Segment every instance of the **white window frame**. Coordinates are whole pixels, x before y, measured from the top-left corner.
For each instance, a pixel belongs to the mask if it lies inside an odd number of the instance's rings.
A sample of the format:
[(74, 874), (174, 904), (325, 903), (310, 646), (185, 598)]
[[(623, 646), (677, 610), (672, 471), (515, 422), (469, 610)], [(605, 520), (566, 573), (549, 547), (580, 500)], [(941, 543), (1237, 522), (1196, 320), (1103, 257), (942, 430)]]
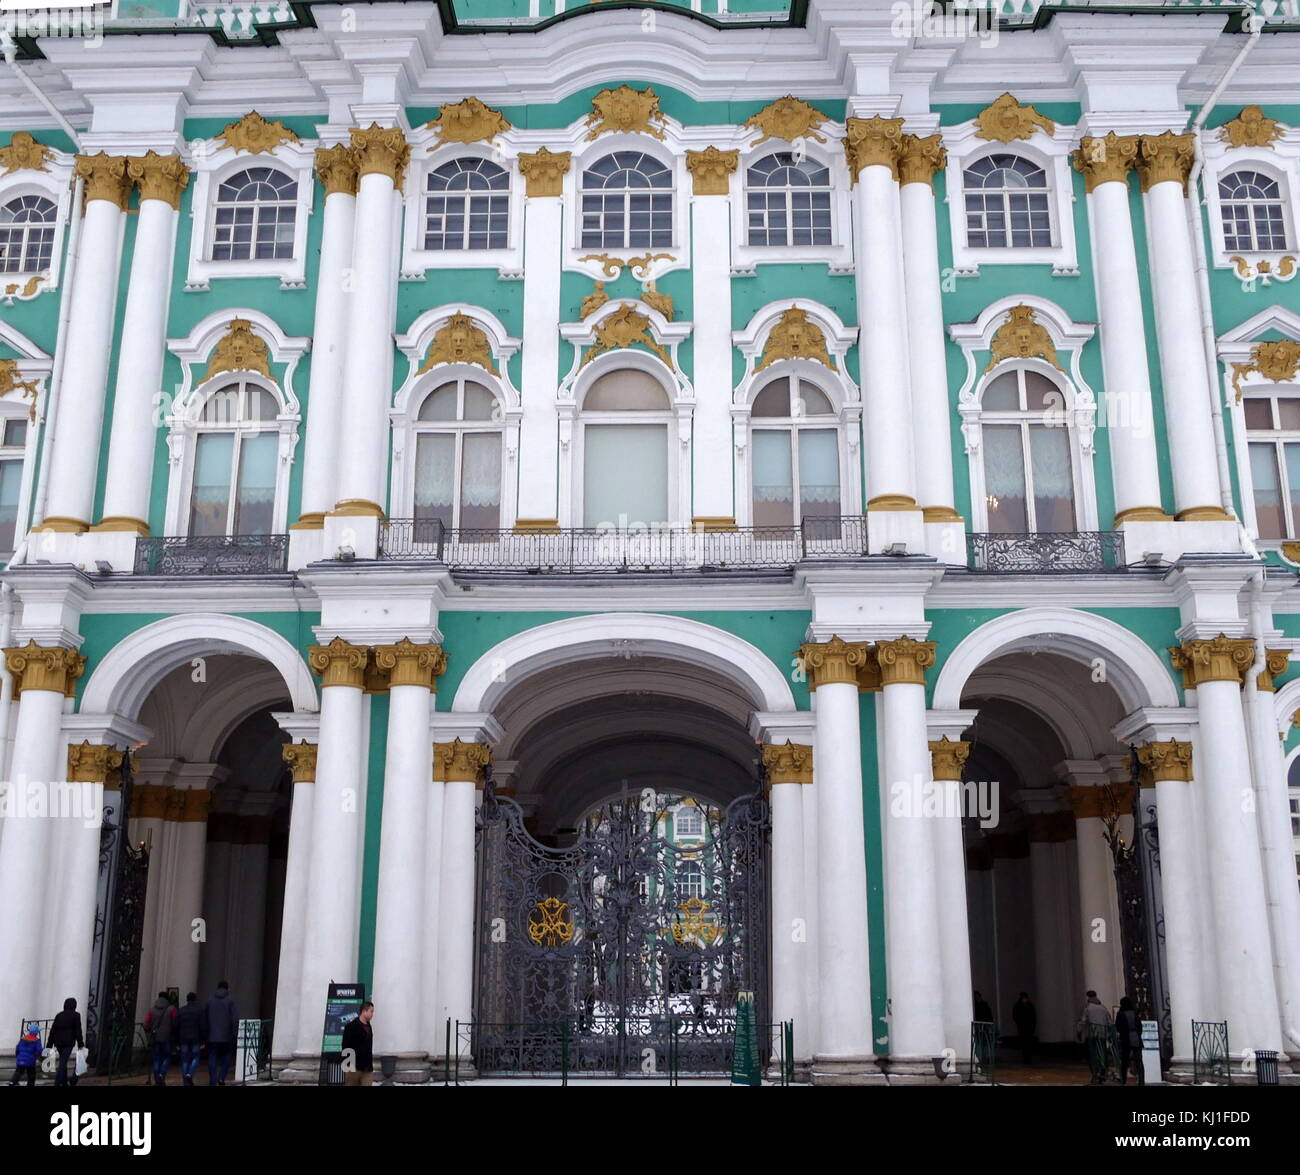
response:
[[(46, 163), (48, 171), (25, 169), (0, 179), (0, 206), (22, 196), (33, 195), (52, 201), (56, 210), (50, 267), (48, 271), (27, 270), (11, 273), (0, 273), (0, 304), (12, 305), (15, 300), (26, 301), (44, 291), (58, 288), (62, 270), (66, 234), (71, 215), (71, 193), (72, 157), (56, 153), (55, 157)], [(30, 293), (23, 292), (34, 277), (41, 279)]]
[[(281, 144), (272, 151), (253, 154), (222, 146), (216, 139), (191, 144), (190, 166), (194, 169), (193, 191), (190, 208), (192, 223), (190, 255), (185, 289), (206, 290), (213, 278), (279, 277), (282, 289), (301, 289), (306, 287), (307, 236), (313, 204), (315, 181), (313, 170), (315, 140)], [(294, 245), (291, 257), (275, 259), (212, 260), (215, 237), (216, 199), (221, 183), (239, 172), (259, 167), (280, 169), (297, 183), (297, 202), (294, 226)]]
[[(1289, 128), (1282, 137), (1266, 148), (1232, 148), (1219, 137), (1219, 128), (1202, 131), (1202, 145), (1205, 161), (1202, 179), (1205, 214), (1209, 222), (1209, 234), (1213, 267), (1238, 270), (1242, 268), (1230, 258), (1242, 257), (1247, 267), (1247, 275), (1258, 272), (1258, 261), (1268, 261), (1272, 269), (1282, 257), (1290, 255), (1300, 261), (1300, 128)], [(1287, 249), (1246, 253), (1226, 248), (1219, 185), (1220, 178), (1241, 170), (1260, 172), (1279, 182), (1288, 242)], [(1258, 278), (1257, 288), (1269, 284)]]
[[(412, 152), (406, 182), (403, 216), (404, 227), (401, 269), (405, 280), (424, 280), (429, 270), (496, 268), (504, 279), (523, 275), (523, 224), (525, 212), (525, 183), (513, 158), (507, 158), (488, 143), (446, 146), (431, 152), (428, 148), (438, 141), (437, 135), (425, 129), (411, 136)], [(503, 168), (509, 176), (507, 246), (502, 249), (427, 250), (423, 247), (428, 174), (458, 159), (483, 159)]]
[(748, 244), (748, 168), (770, 154), (793, 153), (794, 144), (773, 140), (742, 153), (738, 167), (735, 193), (731, 199), (732, 223), (732, 270), (737, 273), (752, 274), (760, 263), (827, 264), (833, 273), (851, 272), (853, 267), (852, 202), (847, 170), (842, 154), (828, 150), (839, 139), (826, 132), (828, 143), (824, 147), (811, 142), (805, 144), (803, 150), (805, 158), (827, 168), (830, 174), (831, 243), (827, 245), (811, 245), (761, 246)]
[[(1249, 450), (1251, 443), (1261, 443), (1257, 432), (1251, 430), (1245, 419), (1245, 405), (1247, 401), (1282, 397), (1300, 400), (1300, 378), (1293, 382), (1275, 383), (1253, 374), (1242, 381), (1242, 399), (1237, 408), (1241, 417), (1242, 468), (1245, 479), (1241, 482), (1243, 498), (1248, 505), (1248, 524), (1254, 536), (1265, 548), (1278, 547), (1283, 543), (1300, 540), (1300, 511), (1296, 519), (1290, 519), (1289, 533), (1280, 537), (1260, 535)], [(1272, 444), (1276, 452), (1283, 443), (1300, 444), (1300, 427), (1291, 433), (1285, 430), (1272, 430), (1267, 443)], [(1283, 499), (1285, 516), (1291, 514), (1285, 462), (1278, 456), (1279, 488)]]
[[(21, 457), (21, 474), (13, 546), (9, 548), (0, 548), (0, 561), (7, 561), (22, 541), (27, 529), (37, 448), (37, 424), (30, 419), (32, 401), (23, 399), (21, 391), (10, 391), (0, 398), (0, 450), (7, 449), (3, 444), (3, 432), (9, 421), (22, 419), (27, 425)], [(45, 381), (41, 380), (41, 395), (45, 396)], [(33, 378), (31, 374), (19, 376), (28, 379)]]
[[(1037, 127), (1030, 139), (1004, 143), (976, 138), (977, 125), (972, 121), (944, 132), (943, 144), (949, 153), (945, 176), (954, 268), (959, 275), (975, 275), (983, 265), (1050, 265), (1053, 275), (1072, 276), (1080, 273), (1074, 219), (1074, 192), (1070, 154), (1077, 140), (1074, 126), (1057, 125), (1052, 136)], [(1049, 247), (1015, 248), (973, 248), (968, 245), (963, 172), (982, 158), (1002, 154), (1020, 155), (1044, 170), (1047, 180), (1047, 192), (1055, 244)]]

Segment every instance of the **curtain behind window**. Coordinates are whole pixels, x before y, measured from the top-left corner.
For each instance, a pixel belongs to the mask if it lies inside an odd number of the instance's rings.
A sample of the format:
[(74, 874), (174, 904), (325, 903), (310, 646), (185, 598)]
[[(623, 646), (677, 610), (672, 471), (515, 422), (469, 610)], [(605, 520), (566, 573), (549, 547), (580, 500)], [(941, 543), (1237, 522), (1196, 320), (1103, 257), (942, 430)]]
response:
[(418, 437), (417, 445), (414, 497), (414, 515), (417, 522), (426, 522), (438, 519), (448, 528), (454, 526), (453, 515), (455, 437), (450, 434), (432, 434)]
[(659, 424), (587, 425), (584, 431), (584, 522), (586, 526), (652, 524), (665, 522), (668, 517), (667, 486), (667, 426)]
[(230, 433), (203, 433), (197, 438), (189, 533), (193, 536), (226, 535), (234, 444), (234, 435)]
[(275, 433), (264, 432), (244, 436), (241, 443), (240, 469), (234, 533), (254, 535), (267, 534), (272, 532), (279, 436)]
[(1020, 430), (1018, 426), (986, 426), (982, 430), (989, 533), (1025, 534), (1028, 530), (1024, 464)]

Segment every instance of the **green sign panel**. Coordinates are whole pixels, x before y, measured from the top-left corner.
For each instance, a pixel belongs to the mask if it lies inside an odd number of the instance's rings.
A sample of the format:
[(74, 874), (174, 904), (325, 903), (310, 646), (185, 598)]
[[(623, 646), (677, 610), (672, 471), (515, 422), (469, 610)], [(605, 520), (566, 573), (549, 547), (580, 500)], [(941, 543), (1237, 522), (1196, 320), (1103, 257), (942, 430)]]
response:
[(754, 997), (753, 992), (739, 992), (737, 1000), (736, 1025), (731, 1085), (760, 1086), (762, 1082)]

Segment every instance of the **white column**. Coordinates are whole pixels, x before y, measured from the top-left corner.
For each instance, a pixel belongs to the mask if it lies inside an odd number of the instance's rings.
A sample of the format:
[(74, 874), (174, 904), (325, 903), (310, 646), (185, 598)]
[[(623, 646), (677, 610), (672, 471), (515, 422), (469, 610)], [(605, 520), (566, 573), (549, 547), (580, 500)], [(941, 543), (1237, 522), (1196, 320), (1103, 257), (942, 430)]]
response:
[(1192, 160), (1192, 136), (1167, 134), (1140, 139), (1138, 166), (1146, 199), (1146, 222), (1150, 248), (1150, 266), (1169, 447), (1171, 456), (1177, 520), (1220, 520), (1226, 517), (1222, 507), (1210, 403), (1211, 380), (1205, 364), (1197, 283), (1188, 224), (1184, 186)]
[(1137, 157), (1138, 137), (1110, 134), (1101, 138), (1084, 138), (1076, 155), (1076, 166), (1085, 176), (1097, 294), (1107, 430), (1111, 453), (1116, 523), (1131, 520), (1163, 520), (1154, 429), (1152, 399), (1147, 360), (1147, 344), (1126, 176)]
[(306, 931), (311, 839), (318, 745), (304, 741), (284, 746), (283, 755), (291, 769), (293, 783), (279, 958), (272, 1052), (275, 1058), (288, 1060), (297, 1048), (302, 992), (302, 961)]
[[(171, 914), (167, 928), (168, 940), (164, 949), (169, 985), (177, 985), (182, 998), (197, 985), (202, 944), (194, 940), (193, 928), (194, 920), (205, 916), (204, 891), (208, 826), (207, 819), (216, 784), (227, 772), (216, 764), (190, 764), (183, 770), (188, 786), (178, 793), (170, 833), (175, 843), (176, 865), (172, 887)], [(240, 884), (251, 887), (248, 877), (243, 877)]]
[(452, 1048), (456, 1049), (456, 1022), (469, 1022), (473, 1016), (473, 959), (475, 896), (475, 819), (477, 795), (490, 754), (484, 744), (456, 741), (434, 745), (434, 777), (444, 783), (442, 862), (442, 881), (440, 890), (439, 947), (437, 987), (441, 1021), (452, 1020)]
[(524, 314), (521, 379), (522, 416), (519, 449), (519, 484), (516, 523), (522, 529), (554, 528), (561, 517), (570, 522), (568, 504), (559, 504), (559, 461), (557, 393), (559, 370), (560, 279), (563, 248), (563, 178), (570, 168), (571, 153), (541, 150), (519, 156), (519, 165), (526, 182), (524, 218)]
[(445, 668), (445, 657), (439, 645), (419, 645), (407, 640), (376, 648), (376, 665), (391, 675), (375, 933), (374, 998), (377, 1006), (389, 1012), (376, 1020), (375, 1051), (397, 1057), (399, 1068), (422, 1079), (426, 1072), (419, 1008), (429, 997), (429, 979), (422, 970), (424, 909), (427, 896), (424, 884), (423, 857), (426, 847), (427, 791), (432, 772), (432, 745), (428, 735), (434, 676)]
[[(446, 1046), (446, 1019), (442, 1012), (442, 1002), (439, 990), (439, 934), (441, 902), (445, 783), (435, 780), (426, 785), (429, 789), (426, 804), (424, 834), (424, 856), (422, 875), (425, 897), (422, 922), (417, 928), (421, 946), (421, 972), (424, 977), (424, 988), (420, 1002), (420, 1037), (423, 1049), (431, 1057), (444, 1056)], [(440, 1079), (441, 1074), (434, 1072), (431, 1076), (434, 1081)]]
[(348, 395), (342, 398), (341, 445), (335, 467), (337, 487), (334, 513), (354, 517), (382, 517), (387, 496), (394, 341), (392, 288), (397, 279), (397, 257), (390, 245), (399, 204), (396, 193), (410, 152), (401, 128), (372, 128), (352, 132), (352, 146), (359, 172), (353, 253), (353, 294), (350, 300), (344, 383)]
[[(819, 898), (819, 881), (818, 792), (815, 786), (802, 789), (804, 896), (807, 913), (808, 942), (804, 954), (804, 971), (803, 975), (806, 1027), (795, 1026), (795, 1051), (797, 1059), (809, 1059), (818, 1052), (820, 1039)], [(811, 699), (814, 711), (816, 696), (814, 692)], [(816, 766), (814, 761), (814, 782), (816, 778)]]
[(794, 1021), (796, 1058), (809, 1056), (806, 1039), (801, 1045), (800, 1031), (806, 1031), (805, 975), (808, 949), (804, 870), (803, 790), (813, 779), (813, 748), (788, 741), (784, 745), (765, 744), (762, 751), (770, 787), (772, 878), (772, 1018), (774, 1022)]
[(693, 361), (696, 404), (692, 429), (693, 495), (693, 522), (703, 526), (735, 524), (735, 512), (732, 442), (731, 233), (730, 178), (737, 168), (738, 150), (722, 151), (711, 146), (703, 151), (687, 151), (687, 163), (693, 177), (692, 218), (692, 265), (693, 305), (702, 311), (695, 316)]
[(867, 667), (869, 651), (864, 643), (847, 643), (834, 636), (828, 643), (805, 644), (800, 652), (811, 684), (817, 691), (815, 747), (818, 841), (818, 902), (819, 1036), (813, 1071), (824, 1078), (863, 1079), (876, 1071), (872, 1026), (866, 863), (864, 838), (858, 673)]
[(61, 386), (71, 393), (60, 397), (47, 481), (49, 493), (44, 529), (77, 533), (86, 530), (91, 519), (115, 309), (123, 216), (130, 187), (126, 157), (102, 155), (77, 157), (77, 174), (85, 179), (86, 198), (77, 268), (70, 296), (70, 322), (76, 325), (65, 341), (66, 351)]
[(941, 1054), (945, 1044), (942, 965), (931, 814), (924, 805), (933, 788), (932, 765), (926, 725), (925, 669), (935, 662), (935, 644), (904, 636), (876, 643), (882, 686), (883, 759), (882, 774), (888, 987), (891, 1012), (890, 1043), (890, 1072), (933, 1077), (932, 1058)]
[(165, 345), (168, 302), (172, 286), (175, 235), (180, 196), (189, 179), (188, 170), (177, 155), (160, 156), (151, 151), (145, 156), (128, 160), (128, 175), (139, 184), (141, 194), (119, 350), (102, 520), (92, 530), (147, 532), (150, 496)]
[(336, 501), (345, 359), (353, 308), (348, 270), (352, 269), (357, 197), (357, 161), (350, 147), (341, 144), (316, 151), (316, 170), (325, 189), (325, 196), (312, 345), (310, 396), (306, 425), (300, 517), (294, 528), (311, 529), (322, 527), (325, 513), (332, 509)]
[(310, 652), (311, 667), (322, 676), (320, 736), (313, 806), (305, 929), (303, 942), (297, 1053), (309, 1057), (319, 1056), (325, 999), (329, 982), (348, 982), (356, 978), (359, 881), (357, 842), (362, 811), (358, 790), (365, 763), (362, 686), (368, 651), (336, 637), (328, 646), (313, 646)]
[[(1113, 871), (1113, 858), (1105, 837), (1105, 826), (1101, 817), (1104, 801), (1104, 773), (1097, 764), (1071, 763), (1073, 781), (1091, 780), (1090, 784), (1071, 786), (1066, 792), (1075, 816), (1081, 953), (1085, 990), (1095, 990), (1101, 1002), (1109, 1008), (1115, 1007), (1123, 994), (1122, 968), (1117, 965), (1117, 954), (1121, 949), (1120, 926)], [(1076, 1002), (1082, 1007), (1084, 993), (1075, 993)]]

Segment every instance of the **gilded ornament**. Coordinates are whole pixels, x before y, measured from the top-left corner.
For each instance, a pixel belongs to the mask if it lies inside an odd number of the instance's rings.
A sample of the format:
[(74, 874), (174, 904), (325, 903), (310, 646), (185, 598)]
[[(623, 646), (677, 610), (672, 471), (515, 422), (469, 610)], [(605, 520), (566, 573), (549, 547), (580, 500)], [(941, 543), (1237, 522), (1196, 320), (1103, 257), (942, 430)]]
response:
[(178, 210), (181, 194), (190, 181), (190, 171), (178, 155), (161, 155), (150, 149), (144, 156), (130, 157), (128, 161), (128, 175), (138, 186), (141, 200), (156, 199), (166, 202), (173, 210)]
[(628, 258), (625, 263), (627, 268), (637, 277), (643, 279), (649, 278), (650, 272), (655, 262), (661, 260), (672, 262), (676, 260), (674, 256), (666, 253), (647, 253)]
[(318, 148), (315, 153), (315, 168), (327, 195), (337, 193), (356, 196), (358, 181), (358, 161), (352, 148), (344, 143), (330, 147)]
[(795, 743), (788, 739), (784, 744), (761, 744), (761, 756), (769, 785), (785, 783), (813, 784), (813, 747)]
[(936, 133), (925, 138), (908, 134), (902, 135), (898, 166), (900, 183), (905, 185), (911, 183), (925, 183), (932, 186), (934, 174), (945, 167), (948, 155), (942, 145), (942, 134)]
[(7, 283), (0, 298), (4, 300), (6, 305), (12, 305), (13, 299), (30, 300), (38, 291), (41, 284), (47, 277), (43, 274), (33, 274), (21, 287), (16, 283)]
[(430, 146), (429, 151), (433, 152), (446, 143), (466, 144), (487, 141), (511, 129), (511, 124), (500, 112), (488, 106), (475, 97), (470, 96), (458, 103), (443, 105), (437, 118), (426, 124), (428, 128), (436, 131), (439, 139)]
[(739, 150), (720, 150), (712, 145), (702, 150), (687, 150), (686, 155), (687, 168), (693, 178), (693, 194), (697, 196), (708, 195), (728, 195), (730, 177), (738, 168)]
[(408, 685), (418, 686), (432, 690), (435, 686), (435, 679), (446, 671), (447, 657), (442, 647), (435, 644), (417, 644), (406, 638), (394, 644), (375, 646), (374, 654), (377, 667), (389, 677), (389, 688)]
[(252, 371), (272, 380), (269, 364), (269, 349), (267, 343), (254, 333), (251, 322), (238, 318), (232, 320), (224, 337), (217, 343), (201, 381), (206, 382), (219, 372), (228, 371)]
[(359, 689), (363, 687), (365, 671), (369, 660), (369, 646), (352, 644), (341, 637), (335, 637), (328, 645), (310, 645), (308, 658), (311, 669), (322, 678), (322, 687), (345, 686)]
[(960, 781), (965, 764), (969, 757), (971, 744), (967, 742), (950, 740), (946, 735), (937, 741), (929, 741), (929, 746), (932, 762), (932, 775), (935, 781)]
[(1150, 743), (1137, 749), (1139, 763), (1151, 773), (1153, 782), (1170, 781), (1190, 782), (1193, 777), (1192, 743), (1171, 738), (1167, 741)]
[(641, 295), (641, 300), (657, 311), (668, 321), (673, 321), (675, 313), (675, 306), (673, 298), (666, 293), (658, 291), (653, 280), (646, 283)]
[(607, 278), (616, 278), (620, 274), (625, 262), (621, 259), (604, 254), (589, 254), (578, 258), (579, 262), (597, 261), (601, 263), (602, 271)]
[(473, 782), (480, 787), (484, 781), (485, 771), (491, 757), (490, 749), (483, 743), (465, 742), (457, 737), (453, 742), (434, 744), (433, 770), (433, 782)]
[(0, 175), (8, 175), (17, 170), (35, 170), (48, 172), (47, 163), (56, 155), (52, 149), (40, 143), (27, 131), (18, 131), (13, 134), (10, 144), (0, 148), (0, 165), (5, 169)]
[(467, 315), (458, 312), (452, 315), (448, 320), (435, 334), (423, 363), (416, 373), (421, 374), (442, 363), (464, 363), (480, 366), (493, 375), (499, 374), (487, 335)]
[(529, 938), (535, 945), (549, 947), (564, 946), (571, 942), (574, 936), (574, 922), (567, 917), (570, 905), (552, 896), (536, 903), (534, 909), (529, 915), (528, 932)]
[(990, 370), (1004, 360), (1037, 357), (1064, 371), (1058, 359), (1055, 347), (1047, 328), (1037, 322), (1034, 308), (1021, 304), (1011, 308), (1006, 319), (994, 334), (991, 344), (991, 357), (984, 371)]
[(86, 657), (75, 650), (60, 646), (40, 646), (30, 640), (26, 646), (4, 649), (6, 667), (15, 677), (15, 697), (22, 690), (52, 691), (70, 696), (85, 669)]
[(1237, 117), (1219, 128), (1219, 138), (1233, 148), (1269, 146), (1284, 135), (1285, 127), (1276, 120), (1266, 116), (1258, 105), (1245, 106)]
[(588, 128), (586, 139), (590, 141), (605, 133), (644, 133), (661, 140), (665, 139), (664, 117), (660, 108), (660, 100), (651, 87), (638, 91), (625, 84), (615, 89), (604, 89), (592, 99), (592, 110), (586, 121)]
[(1085, 177), (1085, 192), (1090, 193), (1100, 184), (1117, 181), (1126, 184), (1128, 172), (1136, 165), (1139, 148), (1139, 135), (1121, 136), (1109, 131), (1107, 135), (1099, 137), (1086, 136), (1081, 139), (1080, 146), (1073, 154), (1073, 167)]
[(679, 945), (710, 945), (723, 934), (722, 928), (717, 925), (711, 912), (711, 905), (699, 897), (692, 897), (680, 903), (678, 907), (680, 914), (676, 917), (672, 926), (672, 936)]
[(1252, 262), (1241, 256), (1233, 255), (1228, 259), (1234, 267), (1238, 278), (1244, 283), (1257, 283), (1264, 287), (1271, 285), (1273, 280), (1288, 282), (1293, 279), (1300, 270), (1296, 256), (1285, 255), (1275, 261), (1267, 258), (1260, 258)]
[(594, 283), (594, 288), (592, 292), (584, 297), (580, 306), (580, 319), (585, 319), (610, 300), (605, 290), (605, 282), (599, 280)]
[(32, 402), (29, 409), (29, 422), (35, 420), (37, 398), (39, 390), (39, 380), (21, 380), (17, 359), (0, 359), (0, 396), (19, 389), (24, 399), (30, 397)]
[(122, 210), (126, 209), (131, 183), (127, 170), (127, 158), (123, 156), (111, 156), (102, 152), (94, 155), (76, 155), (75, 176), (84, 180), (84, 200), (88, 203), (95, 200), (103, 200), (114, 204)]
[(411, 150), (401, 127), (381, 127), (373, 121), (369, 128), (351, 130), (351, 145), (358, 163), (358, 175), (379, 174), (389, 177), (397, 189), (401, 188)]
[(1184, 689), (1193, 689), (1206, 682), (1231, 681), (1240, 684), (1255, 658), (1254, 641), (1249, 638), (1230, 638), (1222, 633), (1210, 640), (1190, 640), (1169, 649), (1173, 667), (1182, 672)]
[(780, 139), (790, 143), (801, 138), (808, 138), (823, 144), (828, 141), (815, 130), (829, 120), (827, 116), (806, 102), (787, 94), (768, 105), (745, 121), (742, 126), (757, 129), (761, 135), (751, 146), (756, 147), (771, 139)]
[(299, 136), (278, 120), (267, 120), (254, 109), (237, 121), (227, 125), (216, 137), (228, 147), (247, 153), (268, 153), (284, 143), (296, 143), (300, 141)]
[(1300, 542), (1290, 541), (1281, 543), (1280, 553), (1283, 557), (1293, 563), (1300, 563)]
[(903, 146), (902, 118), (885, 119), (879, 115), (866, 119), (852, 118), (846, 119), (846, 136), (843, 142), (852, 182), (856, 183), (862, 169), (875, 164), (888, 167), (894, 179), (898, 179), (898, 165)]
[(1162, 182), (1174, 181), (1180, 183), (1186, 196), (1186, 184), (1194, 158), (1194, 137), (1193, 133), (1176, 134), (1170, 130), (1158, 136), (1141, 136), (1137, 164), (1142, 192), (1147, 192), (1153, 186)]
[(654, 337), (650, 329), (650, 320), (627, 304), (608, 316), (595, 329), (595, 343), (583, 357), (580, 368), (605, 351), (630, 347), (634, 343), (641, 343), (655, 354), (669, 367), (673, 366), (671, 358), (665, 349)]
[(77, 783), (106, 783), (111, 773), (120, 769), (124, 758), (124, 752), (116, 747), (100, 744), (90, 744), (86, 739), (80, 744), (70, 744), (67, 749), (67, 781)]
[(314, 782), (316, 777), (318, 745), (303, 740), (296, 744), (288, 743), (282, 749), (282, 758), (291, 770), (292, 783)]
[(925, 670), (933, 666), (936, 659), (937, 642), (917, 640), (908, 636), (902, 636), (896, 639), (876, 642), (875, 651), (880, 667), (882, 686), (887, 687), (892, 684), (925, 684)]
[(869, 645), (865, 642), (846, 642), (834, 634), (827, 642), (807, 642), (801, 645), (796, 655), (800, 665), (807, 676), (810, 690), (815, 690), (821, 686), (832, 684), (850, 684), (856, 687), (860, 685), (860, 673), (872, 659)]
[(809, 359), (819, 361), (832, 370), (837, 370), (835, 360), (829, 355), (824, 333), (819, 326), (808, 318), (807, 312), (796, 306), (785, 311), (769, 333), (759, 362), (755, 367), (755, 372), (761, 371), (772, 363), (784, 359)]
[(1289, 650), (1283, 649), (1265, 649), (1265, 667), (1257, 676), (1257, 689), (1264, 692), (1275, 692), (1275, 678), (1286, 672), (1289, 664)]
[(1256, 343), (1252, 348), (1250, 361), (1232, 363), (1232, 383), (1238, 403), (1242, 397), (1241, 379), (1250, 372), (1259, 373), (1272, 382), (1289, 382), (1294, 380), (1300, 370), (1300, 341), (1289, 339)]
[(1055, 132), (1055, 125), (1052, 120), (1039, 113), (1034, 106), (1020, 103), (1011, 93), (1004, 93), (974, 118), (978, 128), (976, 138), (1004, 143), (1028, 139), (1039, 129), (1051, 137)]
[(519, 155), (518, 160), (520, 170), (526, 181), (526, 196), (531, 197), (557, 197), (562, 195), (563, 178), (570, 168), (572, 156), (571, 152), (552, 152), (543, 146), (535, 153)]

